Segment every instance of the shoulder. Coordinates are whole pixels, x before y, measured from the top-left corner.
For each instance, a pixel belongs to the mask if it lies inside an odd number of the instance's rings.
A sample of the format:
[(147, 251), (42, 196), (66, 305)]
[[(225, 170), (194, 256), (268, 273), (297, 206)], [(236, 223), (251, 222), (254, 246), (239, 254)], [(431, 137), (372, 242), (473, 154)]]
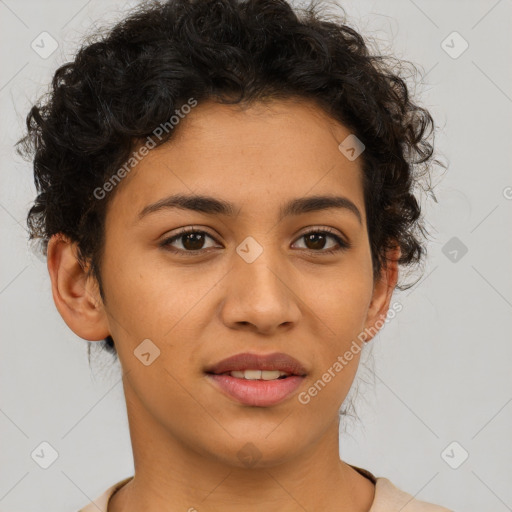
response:
[(373, 502), (369, 512), (453, 512), (453, 511), (438, 505), (417, 500), (411, 495), (397, 488), (389, 479), (382, 477), (377, 477), (372, 473), (366, 469), (350, 464), (348, 465), (370, 480), (375, 486), (375, 493)]
[(134, 477), (130, 476), (116, 483), (110, 487), (105, 491), (97, 498), (95, 500), (79, 510), (78, 512), (107, 512), (108, 503), (112, 495), (121, 487), (126, 483)]
[(411, 495), (399, 489), (389, 480), (380, 476), (375, 483), (375, 495), (373, 504), (369, 512), (449, 512), (453, 512), (451, 510), (438, 505), (417, 500)]

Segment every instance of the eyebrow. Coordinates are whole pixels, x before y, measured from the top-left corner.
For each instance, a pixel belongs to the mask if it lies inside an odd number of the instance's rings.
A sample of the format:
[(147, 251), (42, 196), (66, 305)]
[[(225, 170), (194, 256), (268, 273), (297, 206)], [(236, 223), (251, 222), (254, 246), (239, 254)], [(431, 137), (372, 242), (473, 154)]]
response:
[[(189, 210), (202, 213), (209, 215), (221, 215), (230, 217), (234, 217), (237, 209), (235, 204), (209, 196), (201, 195), (189, 195), (177, 194), (162, 199), (154, 203), (147, 205), (138, 215), (138, 220), (152, 213), (164, 210), (177, 208), (178, 209)], [(307, 213), (332, 209), (342, 209), (353, 212), (362, 226), (362, 217), (361, 213), (355, 204), (348, 198), (341, 196), (319, 195), (293, 199), (280, 208), (279, 221), (289, 216), (296, 216)]]

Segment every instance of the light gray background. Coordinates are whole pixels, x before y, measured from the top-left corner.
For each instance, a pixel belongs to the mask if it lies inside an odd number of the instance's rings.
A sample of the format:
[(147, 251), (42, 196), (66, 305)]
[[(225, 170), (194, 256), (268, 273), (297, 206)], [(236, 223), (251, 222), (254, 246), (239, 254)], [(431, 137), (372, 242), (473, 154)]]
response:
[[(459, 512), (512, 511), (512, 454), (510, 433), (512, 424), (511, 329), (512, 290), (511, 251), (512, 176), (510, 169), (512, 94), (511, 0), (474, 1), (418, 0), (372, 1), (343, 1), (349, 22), (364, 33), (377, 38), (382, 50), (417, 63), (423, 77), (416, 93), (438, 122), (437, 147), (450, 168), (436, 189), (440, 204), (429, 203), (426, 211), (433, 237), (423, 279), (414, 289), (393, 296), (404, 308), (373, 341), (368, 361), (356, 379), (360, 384), (355, 400), (361, 422), (350, 422), (340, 440), (343, 459), (390, 479), (399, 487), (425, 501), (440, 503)], [(66, 327), (54, 306), (45, 261), (28, 250), (24, 219), (35, 193), (30, 165), (14, 154), (13, 145), (20, 135), (29, 106), (44, 90), (56, 67), (70, 59), (81, 38), (91, 27), (121, 18), (124, 7), (136, 2), (91, 0), (31, 1), (0, 0), (1, 72), (0, 76), (1, 126), (1, 160), (0, 223), (2, 251), (0, 270), (1, 339), (0, 380), (0, 511), (73, 511), (91, 501), (112, 484), (134, 472), (119, 366), (110, 367), (109, 356), (98, 354), (89, 370), (85, 343)], [(45, 30), (60, 44), (50, 58), (42, 59), (29, 45)], [(42, 469), (30, 455), (45, 440), (58, 452), (58, 459), (47, 469)], [(455, 30), (469, 43), (469, 48), (455, 60), (440, 45)], [(454, 263), (442, 251), (454, 236), (469, 249)], [(461, 461), (464, 449), (470, 456), (457, 470), (449, 466)], [(461, 41), (447, 42), (457, 50)], [(443, 451), (455, 440), (455, 450)]]

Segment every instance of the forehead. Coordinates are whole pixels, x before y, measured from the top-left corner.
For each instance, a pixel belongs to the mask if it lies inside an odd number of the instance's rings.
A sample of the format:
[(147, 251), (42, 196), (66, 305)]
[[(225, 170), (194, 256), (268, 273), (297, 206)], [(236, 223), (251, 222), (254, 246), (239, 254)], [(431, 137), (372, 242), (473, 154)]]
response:
[(152, 150), (137, 163), (123, 181), (113, 198), (109, 210), (124, 211), (124, 217), (134, 219), (147, 204), (177, 193), (216, 196), (243, 207), (243, 211), (267, 209), (286, 203), (289, 199), (311, 195), (341, 194), (350, 198), (357, 206), (364, 218), (364, 203), (361, 174), (361, 158), (351, 161), (340, 152), (338, 146), (352, 132), (331, 118), (313, 103), (303, 100), (288, 99), (256, 104), (246, 107), (208, 102), (199, 104), (180, 120), (176, 131), (168, 142)]

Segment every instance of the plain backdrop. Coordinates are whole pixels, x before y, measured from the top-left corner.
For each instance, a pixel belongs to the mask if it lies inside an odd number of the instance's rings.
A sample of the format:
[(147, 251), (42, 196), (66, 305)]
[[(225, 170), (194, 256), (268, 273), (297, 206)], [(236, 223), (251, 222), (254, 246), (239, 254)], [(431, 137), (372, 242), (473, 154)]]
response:
[[(457, 1), (435, 0), (355, 1), (342, 2), (350, 24), (377, 41), (382, 51), (414, 62), (418, 67), (416, 92), (418, 101), (429, 109), (437, 122), (436, 147), (450, 167), (436, 188), (439, 204), (425, 201), (425, 212), (432, 235), (427, 263), (421, 281), (413, 288), (393, 296), (404, 308), (371, 343), (351, 393), (359, 419), (345, 422), (341, 434), (340, 452), (343, 459), (387, 478), (420, 500), (435, 502), (460, 512), (512, 511), (512, 388), (511, 365), (512, 289), (511, 252), (512, 176), (510, 165), (512, 106), (512, 2), (508, 0)], [(1, 188), (0, 193), (1, 264), (0, 269), (1, 344), (0, 377), (0, 511), (44, 511), (68, 512), (79, 509), (120, 479), (133, 474), (133, 462), (119, 368), (107, 354), (96, 353), (89, 368), (85, 343), (67, 328), (54, 306), (45, 259), (30, 251), (24, 218), (35, 195), (31, 165), (14, 154), (13, 145), (22, 133), (24, 119), (32, 102), (44, 93), (55, 69), (71, 58), (81, 39), (91, 29), (118, 19), (133, 2), (89, 0), (1, 0), (0, 5)], [(47, 53), (54, 39), (58, 47), (50, 56), (32, 47), (44, 37)], [(41, 451), (57, 459), (45, 470), (36, 456)]]

